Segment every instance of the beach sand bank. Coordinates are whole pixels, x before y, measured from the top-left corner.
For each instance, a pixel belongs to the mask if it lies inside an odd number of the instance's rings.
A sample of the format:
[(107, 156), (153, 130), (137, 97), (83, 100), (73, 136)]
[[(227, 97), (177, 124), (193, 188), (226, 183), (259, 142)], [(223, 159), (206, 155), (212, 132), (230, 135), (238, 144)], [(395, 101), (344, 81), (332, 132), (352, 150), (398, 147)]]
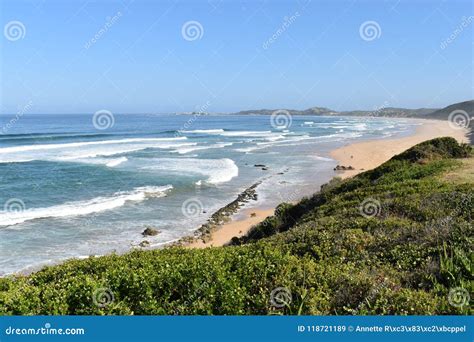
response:
[(337, 171), (336, 175), (342, 178), (350, 177), (366, 170), (372, 169), (387, 161), (394, 156), (421, 142), (436, 138), (449, 136), (455, 138), (457, 141), (467, 143), (469, 139), (465, 136), (469, 133), (467, 129), (455, 129), (450, 126), (447, 121), (431, 120), (427, 120), (419, 119), (420, 124), (413, 135), (401, 138), (373, 140), (355, 143), (331, 151), (330, 155), (333, 159), (338, 160), (341, 165), (348, 166), (352, 166), (355, 170)]
[[(347, 145), (336, 149), (330, 152), (330, 156), (344, 166), (352, 166), (354, 170), (337, 171), (335, 175), (344, 178), (351, 177), (361, 172), (375, 168), (388, 160), (395, 155), (400, 153), (421, 142), (439, 137), (451, 136), (460, 142), (468, 143), (468, 129), (455, 129), (450, 126), (447, 121), (431, 120), (419, 119), (420, 124), (412, 135), (405, 137), (393, 139), (381, 139), (359, 142)], [(244, 235), (255, 225), (274, 213), (274, 209), (244, 209), (242, 213), (243, 219), (229, 221), (213, 231), (209, 240), (205, 242), (200, 239), (196, 239), (185, 246), (191, 248), (197, 248), (216, 247), (223, 246), (229, 243), (234, 236), (239, 237)]]
[(202, 239), (197, 239), (186, 246), (192, 248), (201, 248), (222, 246), (230, 242), (233, 237), (240, 237), (244, 235), (249, 231), (251, 227), (262, 221), (267, 217), (273, 215), (275, 209), (244, 209), (241, 214), (246, 218), (239, 220), (233, 220), (223, 225), (211, 234), (211, 240), (205, 243)]

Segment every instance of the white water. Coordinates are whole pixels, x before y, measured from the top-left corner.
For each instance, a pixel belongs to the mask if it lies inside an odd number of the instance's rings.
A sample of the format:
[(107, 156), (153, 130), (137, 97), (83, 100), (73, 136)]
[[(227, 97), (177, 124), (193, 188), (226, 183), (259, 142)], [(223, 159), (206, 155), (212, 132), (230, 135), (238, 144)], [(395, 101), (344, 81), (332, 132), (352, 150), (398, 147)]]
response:
[(69, 202), (51, 207), (27, 209), (18, 211), (0, 211), (0, 226), (5, 226), (14, 225), (28, 221), (43, 218), (57, 218), (62, 217), (86, 215), (113, 209), (124, 205), (130, 201), (143, 201), (151, 197), (160, 197), (165, 196), (167, 191), (171, 190), (174, 186), (168, 185), (161, 187), (148, 186), (146, 187), (139, 187), (127, 192), (118, 192), (111, 196), (107, 197), (99, 197), (84, 201)]

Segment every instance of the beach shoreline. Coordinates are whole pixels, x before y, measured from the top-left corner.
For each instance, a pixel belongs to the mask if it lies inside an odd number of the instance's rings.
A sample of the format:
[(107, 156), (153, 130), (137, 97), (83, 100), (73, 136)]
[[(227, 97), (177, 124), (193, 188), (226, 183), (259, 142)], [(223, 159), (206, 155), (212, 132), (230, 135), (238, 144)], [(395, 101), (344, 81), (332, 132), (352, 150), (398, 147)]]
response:
[[(406, 150), (415, 145), (427, 140), (447, 136), (455, 138), (458, 142), (469, 143), (468, 135), (469, 129), (457, 129), (450, 126), (448, 121), (421, 119), (411, 119), (417, 120), (420, 124), (413, 133), (405, 137), (374, 139), (363, 141), (353, 142), (330, 151), (329, 156), (337, 161), (342, 166), (346, 167), (346, 170), (339, 170), (335, 171), (334, 177), (339, 177), (343, 179), (355, 176), (359, 173), (376, 168), (394, 156)], [(240, 219), (232, 219), (214, 228), (206, 239), (203, 239), (198, 236), (193, 237), (181, 244), (187, 248), (196, 248), (219, 247), (224, 246), (230, 243), (233, 237), (241, 237), (247, 234), (253, 226), (261, 222), (267, 217), (273, 215), (275, 208), (270, 208), (262, 206), (257, 208), (244, 208), (240, 213)]]

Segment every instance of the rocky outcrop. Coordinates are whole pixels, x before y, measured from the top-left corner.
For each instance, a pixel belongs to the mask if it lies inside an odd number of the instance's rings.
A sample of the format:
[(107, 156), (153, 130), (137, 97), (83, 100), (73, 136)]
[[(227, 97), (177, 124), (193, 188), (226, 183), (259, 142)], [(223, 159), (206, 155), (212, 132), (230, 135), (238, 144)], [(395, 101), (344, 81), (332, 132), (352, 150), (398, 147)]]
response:
[(342, 171), (351, 170), (355, 170), (355, 168), (354, 167), (349, 165), (349, 166), (338, 165), (333, 169), (336, 171)]
[(181, 239), (179, 243), (186, 243), (196, 239), (200, 239), (205, 242), (209, 241), (212, 232), (216, 230), (220, 226), (225, 223), (231, 220), (231, 216), (236, 213), (239, 209), (247, 203), (251, 201), (255, 201), (258, 199), (258, 195), (256, 191), (257, 186), (262, 182), (257, 182), (251, 186), (240, 193), (235, 200), (231, 202), (225, 206), (216, 211), (207, 221), (207, 222), (195, 231), (195, 237), (186, 237)]

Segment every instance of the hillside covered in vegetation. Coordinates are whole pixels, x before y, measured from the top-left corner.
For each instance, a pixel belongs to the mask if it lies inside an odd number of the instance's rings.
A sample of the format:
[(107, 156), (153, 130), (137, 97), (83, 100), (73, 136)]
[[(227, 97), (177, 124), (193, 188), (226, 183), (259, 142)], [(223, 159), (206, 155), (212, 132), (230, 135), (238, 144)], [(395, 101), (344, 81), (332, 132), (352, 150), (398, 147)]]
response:
[(469, 314), (472, 310), (466, 297), (473, 294), (473, 222), (474, 165), (471, 148), (450, 138), (441, 138), (422, 143), (393, 158), (379, 167), (344, 181), (334, 180), (322, 188), (321, 192), (294, 205), (282, 204), (276, 209), (276, 214), (255, 227), (246, 237), (232, 240), (232, 246), (195, 250), (178, 247), (69, 261), (59, 266), (48, 267), (29, 276), (0, 279), (0, 314), (81, 314), (159, 314), (299, 314), (322, 315), (387, 314)]

